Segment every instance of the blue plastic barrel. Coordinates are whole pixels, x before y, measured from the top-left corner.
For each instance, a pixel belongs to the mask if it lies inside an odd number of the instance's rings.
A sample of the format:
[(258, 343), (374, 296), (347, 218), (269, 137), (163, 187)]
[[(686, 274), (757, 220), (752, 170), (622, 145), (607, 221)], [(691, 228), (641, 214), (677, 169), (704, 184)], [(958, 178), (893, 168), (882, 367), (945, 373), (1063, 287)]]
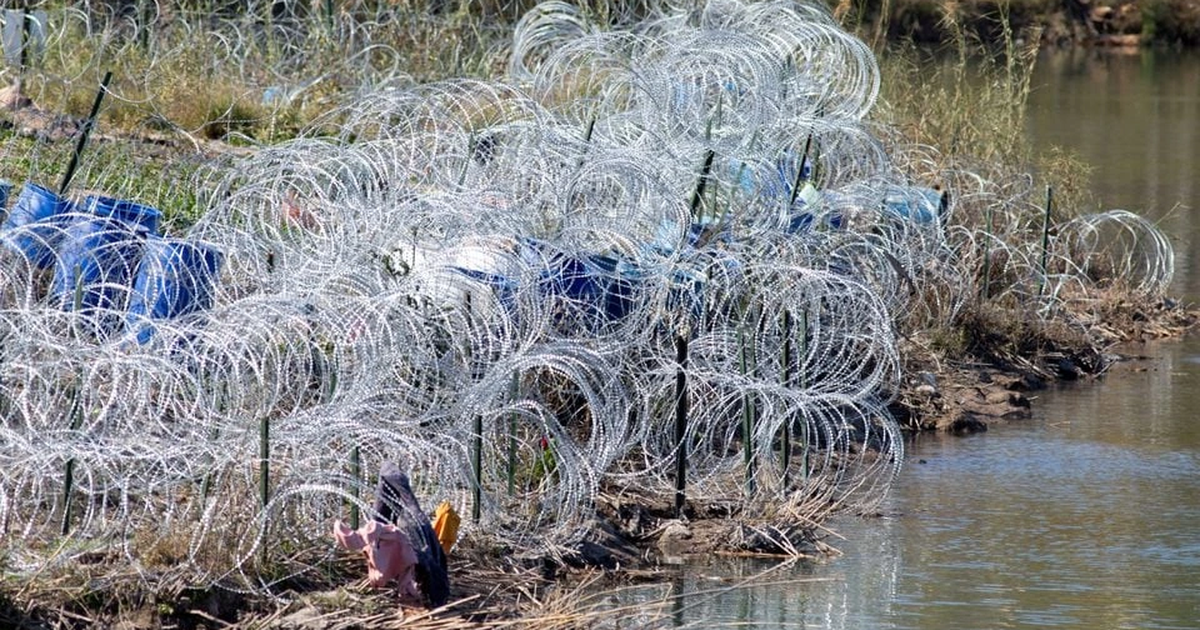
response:
[(144, 252), (135, 278), (126, 321), (127, 329), (136, 333), (139, 344), (147, 343), (155, 333), (152, 321), (178, 317), (209, 308), (212, 302), (213, 291), (223, 258), (222, 253), (211, 246), (199, 242), (153, 236), (147, 239)]
[(885, 195), (882, 205), (884, 212), (898, 218), (910, 220), (917, 223), (924, 224), (932, 223), (939, 219), (944, 210), (942, 192), (931, 188), (917, 187), (890, 186), (885, 189)]
[(62, 234), (61, 227), (56, 223), (55, 218), (71, 210), (71, 204), (53, 192), (35, 183), (25, 182), (16, 202), (4, 221), (2, 228), (5, 233), (3, 241), (7, 246), (23, 256), (33, 265), (39, 268), (47, 267), (54, 262), (54, 247)]
[(85, 211), (100, 216), (113, 218), (134, 225), (142, 226), (150, 234), (157, 234), (161, 215), (160, 211), (152, 207), (127, 200), (95, 195), (85, 197), (83, 204)]
[(54, 276), (51, 285), (51, 296), (67, 310), (75, 310), (76, 288), (80, 287), (79, 304), (82, 313), (103, 318), (99, 328), (106, 331), (120, 319), (97, 312), (103, 310), (115, 311), (124, 309), (130, 284), (139, 263), (146, 234), (145, 230), (111, 218), (99, 217), (92, 218), (80, 217), (67, 226), (58, 247)]
[(87, 195), (80, 205), (82, 211), (98, 216), (111, 217), (113, 210), (120, 200), (115, 198), (97, 195)]
[(540, 279), (540, 290), (545, 297), (563, 300), (568, 307), (565, 312), (573, 315), (586, 317), (590, 322), (615, 322), (625, 317), (633, 309), (637, 270), (633, 266), (616, 257), (597, 254), (571, 255), (561, 251), (547, 248), (548, 258)]

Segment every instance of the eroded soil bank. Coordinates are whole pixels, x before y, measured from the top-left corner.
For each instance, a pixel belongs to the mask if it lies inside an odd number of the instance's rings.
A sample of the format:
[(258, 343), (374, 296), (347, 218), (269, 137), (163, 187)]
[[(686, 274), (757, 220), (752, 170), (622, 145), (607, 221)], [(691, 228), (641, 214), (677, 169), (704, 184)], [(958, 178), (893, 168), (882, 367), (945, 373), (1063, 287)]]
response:
[(885, 33), (893, 41), (912, 41), (927, 44), (952, 42), (961, 34), (987, 42), (1002, 43), (1005, 37), (1005, 17), (1014, 38), (1026, 41), (1037, 39), (1044, 45), (1083, 45), (1129, 47), (1148, 45), (1200, 46), (1200, 3), (1195, 0), (1060, 0), (1049, 2), (995, 2), (988, 0), (948, 3), (935, 0), (902, 0), (891, 3), (868, 3), (862, 5), (843, 2), (835, 4), (835, 10), (872, 30)]

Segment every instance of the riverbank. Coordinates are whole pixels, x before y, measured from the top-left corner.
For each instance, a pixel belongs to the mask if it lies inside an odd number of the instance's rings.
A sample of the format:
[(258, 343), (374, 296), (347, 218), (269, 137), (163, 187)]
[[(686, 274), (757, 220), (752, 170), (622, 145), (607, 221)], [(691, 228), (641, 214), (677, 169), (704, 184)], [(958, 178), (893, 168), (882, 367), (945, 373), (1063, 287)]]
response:
[(914, 342), (906, 372), (906, 385), (891, 408), (904, 425), (913, 431), (938, 431), (963, 435), (986, 430), (991, 423), (1028, 418), (1036, 392), (1057, 382), (1095, 379), (1104, 375), (1114, 364), (1144, 359), (1137, 347), (1158, 339), (1178, 339), (1196, 328), (1200, 315), (1195, 305), (1184, 305), (1170, 299), (1146, 304), (1124, 299), (1113, 302), (1082, 330), (1029, 327), (1011, 321), (1011, 313), (993, 313), (990, 320), (982, 317), (961, 322), (971, 350), (957, 357), (928, 352), (928, 344)]
[[(541, 89), (504, 81), (378, 82), (368, 73), (351, 103), (331, 109), (299, 138), (205, 158), (183, 178), (148, 178), (119, 142), (90, 155), (80, 176), (92, 188), (139, 198), (146, 189), (173, 204), (164, 236), (215, 243), (229, 261), (214, 305), (188, 319), (157, 323), (156, 344), (109, 342), (120, 332), (41, 299), (47, 274), (25, 274), (30, 261), (16, 259), (4, 380), (13, 411), (4, 418), (5, 530), (24, 534), (1, 555), (12, 618), (29, 625), (131, 626), (293, 623), (400, 624), (423, 614), (400, 608), (393, 591), (366, 592), (361, 557), (333, 550), (328, 522), (368, 510), (372, 475), (382, 461), (402, 460), (426, 509), (444, 499), (469, 515), (450, 569), (457, 606), (427, 619), (434, 624), (528, 624), (544, 622), (548, 601), (560, 602), (564, 625), (587, 619), (573, 582), (599, 568), (629, 579), (654, 579), (658, 568), (697, 555), (724, 553), (781, 558), (829, 555), (823, 522), (834, 513), (873, 513), (900, 469), (904, 429), (968, 430), (960, 420), (1026, 404), (1015, 383), (1104, 369), (1105, 330), (1177, 314), (1165, 295), (1172, 273), (1170, 245), (1156, 225), (1128, 213), (1093, 213), (1048, 171), (1057, 206), (1027, 174), (1012, 112), (1021, 107), (1020, 77), (1009, 68), (1001, 118), (950, 99), (942, 105), (971, 113), (942, 156), (908, 133), (933, 129), (928, 95), (904, 83), (919, 114), (892, 128), (868, 118), (879, 70), (869, 50), (822, 16), (783, 5), (722, 4), (704, 30), (683, 19), (616, 36), (576, 28), (583, 19), (560, 6), (518, 40), (522, 52), (511, 73)], [(10, 153), (27, 158), (21, 179), (54, 179), (46, 155), (69, 152), (70, 142), (15, 126)], [(275, 120), (212, 128), (233, 145)], [(704, 44), (735, 22), (742, 47)], [(788, 40), (811, 54), (782, 62), (771, 46)], [(549, 61), (536, 34), (558, 33)], [(672, 501), (679, 487), (687, 492), (681, 515)], [(964, 150), (996, 149), (969, 162)]]
[[(589, 533), (570, 547), (522, 549), (479, 532), (462, 541), (450, 556), (451, 603), (433, 611), (398, 599), (395, 589), (371, 589), (362, 577), (363, 563), (359, 554), (302, 549), (293, 561), (322, 567), (318, 572), (276, 583), (269, 594), (243, 592), (233, 584), (197, 588), (166, 566), (130, 576), (114, 571), (113, 558), (98, 556), (47, 567), (41, 577), (14, 590), (0, 591), (0, 620), (15, 628), (358, 628), (468, 629), (517, 627), (584, 628), (606, 623), (616, 616), (636, 618), (648, 628), (669, 621), (673, 594), (665, 589), (662, 600), (627, 608), (612, 605), (609, 595), (631, 584), (658, 583), (680, 565), (715, 556), (821, 563), (838, 554), (836, 535), (803, 515), (751, 513), (728, 496), (689, 496), (681, 518), (668, 498), (611, 486), (598, 495)], [(1137, 365), (1139, 344), (1184, 335), (1198, 323), (1197, 310), (1166, 301), (1151, 305), (1118, 304), (1094, 328), (1096, 344), (1078, 345), (1079, 337), (1044, 338), (1042, 351), (1012, 354), (1011, 339), (989, 346), (992, 352), (957, 360), (928, 356), (910, 366), (906, 384), (891, 407), (911, 431), (965, 434), (986, 430), (990, 424), (1026, 420), (1036, 404), (1037, 392), (1059, 381), (1096, 379), (1119, 361)], [(734, 478), (727, 482), (735, 494), (742, 480)]]
[(1023, 42), (1037, 41), (1044, 46), (1087, 46), (1129, 48), (1144, 46), (1175, 46), (1192, 47), (1200, 45), (1200, 4), (1194, 0), (1060, 0), (1048, 2), (1027, 1), (998, 3), (989, 1), (975, 1), (948, 3), (931, 0), (897, 0), (892, 2), (836, 3), (835, 10), (846, 21), (872, 33), (880, 33), (892, 42), (913, 42), (926, 45), (951, 43), (963, 37), (989, 44), (1002, 44), (1007, 37)]

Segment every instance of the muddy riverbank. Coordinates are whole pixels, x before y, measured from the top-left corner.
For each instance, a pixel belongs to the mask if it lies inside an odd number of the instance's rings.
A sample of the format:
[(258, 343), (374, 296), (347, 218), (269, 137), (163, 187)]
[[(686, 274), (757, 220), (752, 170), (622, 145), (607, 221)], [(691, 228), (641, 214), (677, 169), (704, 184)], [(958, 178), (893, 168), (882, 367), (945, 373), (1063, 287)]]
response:
[[(116, 575), (103, 558), (49, 570), (45, 578), (0, 598), (0, 620), (16, 628), (159, 628), (331, 628), (348, 627), (469, 628), (535, 623), (549, 627), (584, 627), (615, 614), (596, 592), (665, 579), (675, 566), (714, 556), (821, 560), (837, 553), (830, 531), (798, 514), (743, 513), (742, 502), (714, 496), (689, 496), (682, 515), (675, 512), (672, 497), (643, 495), (612, 487), (598, 497), (590, 534), (573, 547), (532, 552), (478, 533), (463, 540), (450, 557), (451, 604), (432, 612), (397, 597), (394, 589), (372, 589), (364, 580), (361, 556), (340, 551), (334, 560), (323, 559), (323, 571), (276, 585), (274, 598), (216, 586), (199, 590), (172, 579), (169, 572), (143, 574), (137, 581)], [(1138, 349), (1151, 340), (1178, 337), (1196, 326), (1197, 311), (1170, 301), (1149, 305), (1116, 304), (1108, 319), (1093, 326), (1093, 344), (1081, 345), (1077, 336), (1043, 337), (1041, 351), (1011, 355), (1010, 338), (995, 334), (972, 345), (978, 356), (965, 355), (953, 360), (926, 354), (908, 374), (892, 408), (912, 431), (935, 431), (962, 434), (984, 431), (992, 424), (1027, 419), (1037, 402), (1038, 392), (1059, 380), (1089, 380), (1122, 363), (1135, 371), (1144, 358)], [(667, 613), (668, 607), (651, 605), (638, 611), (649, 624)]]
[(951, 42), (961, 36), (993, 43), (1003, 42), (1006, 36), (1025, 41), (1037, 40), (1048, 46), (1079, 45), (1130, 48), (1148, 45), (1177, 46), (1200, 46), (1200, 3), (1195, 0), (1060, 0), (1056, 2), (1027, 2), (999, 3), (983, 0), (949, 3), (932, 0), (902, 0), (898, 2), (856, 4), (838, 3), (835, 10), (852, 23), (857, 23), (894, 41), (912, 41), (923, 44), (938, 44)]

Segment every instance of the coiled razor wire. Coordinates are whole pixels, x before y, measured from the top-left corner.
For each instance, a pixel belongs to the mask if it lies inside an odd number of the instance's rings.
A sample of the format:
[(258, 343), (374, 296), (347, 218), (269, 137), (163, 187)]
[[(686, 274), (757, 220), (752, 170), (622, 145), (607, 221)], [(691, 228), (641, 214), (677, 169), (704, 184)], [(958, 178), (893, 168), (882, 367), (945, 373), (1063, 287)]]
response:
[[(332, 548), (326, 536), (331, 520), (369, 512), (372, 473), (385, 460), (400, 461), (427, 509), (446, 499), (466, 516), (466, 536), (486, 533), (535, 551), (577, 541), (587, 533), (597, 495), (611, 485), (670, 496), (685, 452), (688, 496), (731, 503), (748, 515), (764, 504), (818, 518), (832, 510), (867, 511), (881, 501), (903, 460), (903, 442), (886, 406), (901, 381), (896, 331), (945, 322), (976, 296), (980, 272), (996, 293), (1037, 300), (1047, 314), (1116, 277), (1146, 295), (1162, 294), (1173, 272), (1170, 245), (1154, 225), (1121, 211), (1066, 222), (1045, 249), (1039, 247), (1040, 210), (1027, 180), (985, 177), (969, 169), (938, 173), (954, 197), (941, 196), (902, 173), (928, 173), (929, 149), (911, 146), (890, 154), (865, 119), (878, 95), (879, 73), (869, 50), (817, 7), (796, 3), (719, 0), (693, 13), (662, 13), (625, 29), (601, 28), (562, 2), (540, 6), (519, 22), (510, 56), (510, 82), (459, 79), (415, 86), (367, 73), (355, 101), (327, 113), (301, 138), (213, 164), (195, 185), (204, 212), (183, 237), (222, 254), (219, 278), (196, 271), (178, 281), (212, 285), (210, 306), (178, 317), (131, 316), (133, 258), (120, 258), (100, 279), (68, 283), (74, 264), (62, 251), (68, 223), (9, 225), (0, 236), (0, 521), (12, 568), (27, 574), (115, 539), (134, 568), (183, 565), (195, 580), (270, 587), (262, 563), (279, 548), (313, 552), (273, 559), (275, 581), (307, 570)], [(223, 36), (231, 61), (255, 46), (235, 30)], [(682, 371), (689, 408), (681, 440), (675, 420)]]

